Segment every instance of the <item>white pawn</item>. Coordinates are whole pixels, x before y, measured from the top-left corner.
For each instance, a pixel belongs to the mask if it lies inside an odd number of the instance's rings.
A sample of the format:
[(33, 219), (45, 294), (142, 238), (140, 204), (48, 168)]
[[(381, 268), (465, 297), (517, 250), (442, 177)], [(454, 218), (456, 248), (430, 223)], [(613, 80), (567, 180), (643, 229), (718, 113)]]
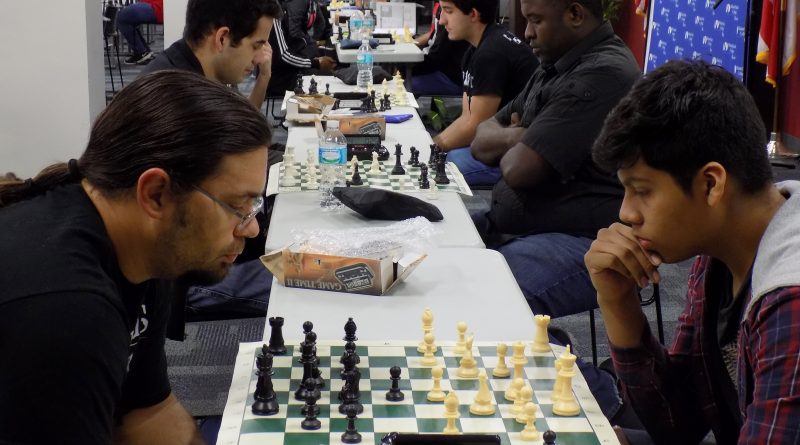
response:
[(388, 94), (388, 83), (387, 79), (384, 79), (382, 82), (382, 96), (384, 96)]
[(317, 178), (317, 167), (313, 164), (308, 164), (306, 168), (306, 177), (307, 175), (306, 189), (312, 190), (316, 190), (320, 187)]
[(311, 150), (307, 151), (307, 166), (312, 166), (318, 163), (318, 154), (314, 152), (316, 151)]
[(512, 382), (512, 386), (514, 390), (513, 404), (510, 408), (510, 413), (515, 416), (519, 414), (522, 410), (523, 404), (517, 402), (521, 399), (521, 394), (525, 387), (526, 387), (525, 382), (522, 378), (515, 378)]
[(424, 355), (421, 361), (421, 365), (428, 367), (437, 365), (436, 359), (434, 355), (434, 338), (433, 334), (427, 333), (424, 337), (424, 341), (426, 348)]
[(519, 411), (515, 419), (518, 423), (526, 424), (526, 416), (524, 410), (524, 408), (527, 403), (532, 401), (532, 397), (533, 393), (532, 389), (529, 385), (525, 385), (519, 390), (517, 399), (514, 402), (514, 406), (518, 406)]
[[(433, 330), (433, 316), (432, 312), (430, 308), (425, 308), (422, 315), (423, 336), (428, 333), (431, 333)], [(417, 348), (418, 352), (425, 352), (425, 345), (424, 341), (419, 344)], [(433, 353), (437, 351), (436, 345), (434, 345)]]
[(502, 378), (506, 378), (510, 376), (510, 371), (506, 364), (505, 359), (507, 352), (508, 346), (504, 343), (499, 343), (497, 346), (498, 365), (493, 369), (492, 374), (495, 377)]
[(375, 174), (379, 174), (381, 171), (380, 161), (379, 161), (377, 152), (373, 152), (372, 155), (372, 160), (369, 172)]
[(514, 378), (524, 378), (524, 371), (523, 369), (524, 365), (528, 363), (528, 361), (524, 354), (524, 349), (525, 347), (523, 343), (518, 341), (512, 345), (513, 350), (512, 359), (512, 363), (514, 367)]
[(433, 382), (433, 388), (428, 392), (426, 396), (427, 400), (434, 402), (439, 402), (444, 401), (446, 396), (441, 387), (441, 381), (443, 374), (443, 368), (439, 366), (434, 366), (431, 371)]
[(434, 200), (438, 199), (438, 186), (432, 181), (431, 180), (430, 186), (428, 190), (427, 196), (428, 200)]
[(467, 328), (467, 324), (463, 321), (457, 322), (457, 331), (458, 339), (455, 345), (453, 350), (453, 354), (457, 356), (461, 356), (465, 353), (466, 349), (465, 336)]
[(479, 389), (472, 404), (470, 406), (469, 412), (475, 415), (487, 416), (492, 415), (496, 412), (496, 408), (492, 403), (492, 395), (488, 383), (488, 378), (485, 370), (481, 369), (478, 376), (479, 382)]
[(447, 424), (443, 431), (444, 434), (460, 434), (455, 421), (459, 416), (458, 405), (459, 407), (459, 401), (455, 393), (451, 391), (446, 397), (444, 403), (445, 407), (445, 411), (444, 415), (447, 420)]
[(536, 326), (535, 331), (534, 339), (532, 343), (531, 350), (534, 352), (549, 352), (551, 351), (549, 343), (548, 333), (547, 331), (550, 320), (550, 315), (538, 315), (534, 315), (534, 321)]
[(535, 423), (537, 405), (531, 402), (527, 402), (524, 409), (526, 420), (526, 425), (520, 434), (522, 441), (538, 441), (540, 437), (540, 434), (536, 428)]
[(457, 375), (462, 378), (471, 379), (477, 378), (479, 374), (476, 361), (473, 355), (472, 348), (474, 339), (474, 335), (470, 334), (466, 341), (465, 353), (460, 361), (457, 371)]

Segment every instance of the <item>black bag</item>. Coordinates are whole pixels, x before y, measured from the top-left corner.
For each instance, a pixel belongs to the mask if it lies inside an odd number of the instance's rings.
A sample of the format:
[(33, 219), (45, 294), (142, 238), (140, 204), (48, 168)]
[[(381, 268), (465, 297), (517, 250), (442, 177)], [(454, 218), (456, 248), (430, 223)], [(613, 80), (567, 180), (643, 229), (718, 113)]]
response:
[(443, 216), (437, 207), (416, 197), (386, 190), (364, 187), (335, 187), (332, 194), (349, 208), (368, 218), (374, 219), (399, 221), (420, 216), (434, 222), (443, 220)]
[[(357, 79), (358, 69), (356, 64), (351, 64), (350, 67), (338, 69), (334, 72), (334, 76), (342, 80), (347, 85), (357, 85)], [(374, 84), (378, 84), (383, 82), (383, 80), (391, 80), (391, 75), (384, 69), (379, 66), (373, 66), (372, 71)]]

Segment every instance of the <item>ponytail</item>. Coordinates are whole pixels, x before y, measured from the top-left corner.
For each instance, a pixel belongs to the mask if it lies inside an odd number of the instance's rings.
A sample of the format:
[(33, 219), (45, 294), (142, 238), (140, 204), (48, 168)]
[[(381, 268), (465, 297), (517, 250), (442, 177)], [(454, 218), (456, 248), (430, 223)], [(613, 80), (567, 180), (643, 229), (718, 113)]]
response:
[(44, 169), (33, 178), (22, 180), (17, 178), (9, 179), (0, 179), (0, 208), (6, 207), (18, 202), (36, 197), (60, 185), (79, 182), (81, 180), (81, 176), (77, 160), (71, 159), (69, 162), (52, 164)]

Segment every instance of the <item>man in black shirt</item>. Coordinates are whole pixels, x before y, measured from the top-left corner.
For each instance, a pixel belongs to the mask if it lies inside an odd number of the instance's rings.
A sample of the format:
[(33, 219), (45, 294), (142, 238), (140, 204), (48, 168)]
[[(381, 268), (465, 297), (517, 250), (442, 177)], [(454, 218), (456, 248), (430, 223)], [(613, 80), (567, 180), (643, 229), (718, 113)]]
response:
[(166, 327), (171, 300), (159, 290), (166, 279), (187, 283), (211, 283), (224, 277), (248, 237), (254, 237), (259, 229), (253, 218), (263, 207), (262, 191), (266, 180), (267, 147), (271, 136), (267, 120), (244, 98), (219, 83), (189, 72), (167, 71), (142, 76), (124, 88), (95, 120), (87, 146), (80, 159), (49, 166), (31, 180), (0, 180), (0, 331), (0, 443), (97, 444), (123, 443), (162, 444), (204, 444), (194, 422), (170, 390), (164, 348)]
[[(472, 142), (478, 125), (483, 121), (492, 117), (497, 111), (520, 92), (538, 65), (536, 58), (521, 40), (494, 22), (497, 9), (497, 0), (442, 0), (441, 5), (442, 12), (439, 21), (447, 30), (451, 40), (464, 40), (470, 44), (461, 63), (462, 77), (462, 114), (443, 131), (433, 139), (444, 152), (467, 146)], [(451, 152), (448, 159), (461, 168), (459, 151), (469, 156), (469, 148)], [(472, 179), (469, 171), (462, 171), (470, 184)]]
[(433, 6), (432, 22), (430, 30), (416, 38), (415, 43), (422, 49), (424, 56), (423, 62), (414, 65), (412, 69), (413, 75), (411, 79), (413, 92), (417, 96), (446, 95), (462, 95), (462, 85), (461, 63), (465, 52), (470, 45), (467, 41), (461, 40), (455, 41), (450, 39), (446, 28), (438, 22), (441, 15), (441, 3), (437, 0)]
[(595, 293), (583, 264), (583, 257), (597, 231), (616, 221), (623, 191), (616, 178), (600, 171), (591, 159), (590, 150), (606, 116), (640, 76), (640, 71), (630, 51), (614, 33), (609, 23), (602, 21), (601, 0), (522, 0), (521, 9), (527, 20), (526, 36), (541, 64), (523, 91), (492, 118), (480, 124), (471, 148), (474, 159), (499, 170), (503, 178), (493, 188), (491, 210), (487, 215), (477, 215), (476, 224), (488, 237), (508, 241), (497, 247), (506, 258), (534, 312), (559, 316), (572, 314), (596, 307)]
[(276, 0), (190, 0), (187, 6), (186, 23), (183, 38), (174, 43), (143, 69), (142, 74), (168, 69), (188, 70), (231, 86), (235, 87), (257, 67), (258, 73), (250, 98), (251, 103), (259, 109), (264, 101), (271, 74), (272, 49), (268, 41), (273, 25), (274, 19), (280, 17), (281, 9)]

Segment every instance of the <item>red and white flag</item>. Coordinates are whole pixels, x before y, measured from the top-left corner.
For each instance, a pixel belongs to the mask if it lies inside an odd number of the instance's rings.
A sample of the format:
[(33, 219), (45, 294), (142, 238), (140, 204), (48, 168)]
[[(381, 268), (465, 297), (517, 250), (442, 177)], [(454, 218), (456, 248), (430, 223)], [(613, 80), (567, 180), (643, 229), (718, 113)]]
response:
[[(787, 75), (796, 56), (798, 9), (798, 0), (763, 0), (762, 16), (757, 49), (756, 61), (767, 65), (766, 81), (774, 86), (777, 75)], [(781, 1), (785, 2), (786, 6), (784, 28), (782, 57), (780, 57), (777, 50), (779, 43), (779, 29)]]

